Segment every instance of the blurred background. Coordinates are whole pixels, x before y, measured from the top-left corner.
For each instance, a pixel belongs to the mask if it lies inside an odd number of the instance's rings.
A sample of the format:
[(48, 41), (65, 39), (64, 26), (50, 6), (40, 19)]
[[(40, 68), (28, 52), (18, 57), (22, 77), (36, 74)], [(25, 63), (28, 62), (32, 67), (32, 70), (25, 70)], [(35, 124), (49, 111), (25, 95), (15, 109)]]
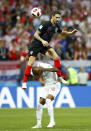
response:
[[(0, 95), (1, 93), (0, 107), (36, 107), (37, 103), (37, 98), (40, 87), (41, 90), (41, 84), (37, 81), (28, 82), (29, 89), (26, 91), (26, 95), (28, 94), (30, 89), (32, 93), (31, 99), (32, 103), (28, 104), (27, 102), (20, 104), (22, 105), (17, 104), (18, 98), (14, 98), (18, 95), (17, 92), (22, 92), (22, 96), (25, 101), (27, 101), (24, 96), (24, 92), (21, 88), (22, 79), (23, 79), (24, 72), (28, 58), (27, 56), (28, 52), (28, 48), (31, 43), (35, 31), (42, 22), (50, 20), (50, 16), (51, 12), (55, 10), (59, 10), (62, 14), (62, 19), (59, 24), (63, 30), (72, 31), (75, 27), (79, 31), (74, 35), (66, 37), (58, 34), (55, 35), (49, 44), (53, 47), (58, 54), (60, 58), (62, 66), (62, 77), (68, 81), (68, 85), (62, 85), (62, 89), (56, 99), (54, 103), (54, 107), (60, 107), (65, 106), (70, 107), (91, 106), (91, 94), (90, 96), (91, 88), (91, 0), (0, 0)], [(33, 7), (37, 7), (41, 8), (42, 12), (41, 17), (37, 18), (32, 17), (30, 12)], [(42, 61), (47, 62), (53, 64), (53, 61), (42, 55), (38, 54), (37, 58), (37, 62)], [(70, 93), (70, 98), (73, 101), (68, 101), (60, 103), (61, 96), (64, 92), (64, 99), (68, 100), (67, 91)], [(11, 101), (8, 101), (9, 98), (7, 94), (11, 95), (15, 105), (12, 106)], [(66, 87), (66, 91), (62, 91), (65, 89)]]

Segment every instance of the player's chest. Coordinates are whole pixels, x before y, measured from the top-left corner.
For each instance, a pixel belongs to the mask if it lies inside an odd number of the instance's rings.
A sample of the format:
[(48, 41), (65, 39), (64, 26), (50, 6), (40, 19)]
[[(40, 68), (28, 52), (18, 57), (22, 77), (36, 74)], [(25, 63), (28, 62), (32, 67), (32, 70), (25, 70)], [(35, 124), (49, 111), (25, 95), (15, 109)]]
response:
[(45, 34), (50, 35), (54, 34), (56, 31), (56, 27), (52, 27), (48, 26), (50, 27), (46, 28)]

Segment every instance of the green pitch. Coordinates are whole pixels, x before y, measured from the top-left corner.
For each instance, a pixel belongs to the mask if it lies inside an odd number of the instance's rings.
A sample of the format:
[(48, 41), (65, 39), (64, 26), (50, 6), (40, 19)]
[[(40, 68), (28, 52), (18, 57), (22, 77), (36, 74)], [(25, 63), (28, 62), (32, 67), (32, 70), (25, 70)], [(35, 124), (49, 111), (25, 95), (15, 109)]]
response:
[(35, 125), (36, 123), (36, 118), (35, 114), (36, 110), (35, 109), (31, 109), (27, 108), (29, 109), (0, 109), (0, 131), (49, 131), (47, 130), (52, 131), (91, 131), (91, 108), (66, 108), (54, 109), (55, 115), (56, 126), (55, 127), (51, 129), (47, 129), (46, 127), (49, 121), (49, 117), (47, 111), (47, 109), (44, 109), (43, 116), (42, 125), (42, 129), (32, 129), (31, 127)]

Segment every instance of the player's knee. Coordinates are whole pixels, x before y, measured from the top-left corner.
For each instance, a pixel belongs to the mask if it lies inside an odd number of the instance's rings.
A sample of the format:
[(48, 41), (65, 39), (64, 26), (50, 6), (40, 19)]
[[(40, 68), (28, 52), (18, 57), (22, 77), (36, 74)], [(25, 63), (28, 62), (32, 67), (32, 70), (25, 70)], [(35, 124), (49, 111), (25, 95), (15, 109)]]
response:
[(60, 59), (58, 55), (56, 53), (54, 56), (54, 60), (56, 60)]
[(59, 57), (58, 55), (53, 48), (49, 48), (51, 49), (47, 52), (51, 53), (51, 55), (55, 61), (56, 60), (60, 58)]
[(60, 57), (56, 54), (53, 55), (54, 60), (60, 59), (58, 58)]
[(52, 100), (50, 101), (54, 100), (54, 96), (50, 94), (47, 96), (47, 100), (48, 99)]
[(40, 102), (43, 106), (45, 103), (45, 99), (41, 97), (40, 100)]
[(28, 65), (34, 66), (33, 65), (35, 61), (35, 57), (34, 56), (30, 56), (29, 58)]

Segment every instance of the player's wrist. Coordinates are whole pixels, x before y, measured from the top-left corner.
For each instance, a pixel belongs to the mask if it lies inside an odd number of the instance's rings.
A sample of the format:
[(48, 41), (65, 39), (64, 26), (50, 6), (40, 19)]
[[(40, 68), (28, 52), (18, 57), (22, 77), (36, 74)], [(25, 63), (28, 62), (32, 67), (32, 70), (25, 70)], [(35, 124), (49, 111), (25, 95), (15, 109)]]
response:
[(42, 45), (44, 45), (44, 40), (40, 41), (42, 42)]
[(42, 40), (41, 40), (42, 44), (46, 41)]
[(59, 77), (60, 81), (64, 84), (68, 84), (66, 83), (68, 82), (61, 77)]

